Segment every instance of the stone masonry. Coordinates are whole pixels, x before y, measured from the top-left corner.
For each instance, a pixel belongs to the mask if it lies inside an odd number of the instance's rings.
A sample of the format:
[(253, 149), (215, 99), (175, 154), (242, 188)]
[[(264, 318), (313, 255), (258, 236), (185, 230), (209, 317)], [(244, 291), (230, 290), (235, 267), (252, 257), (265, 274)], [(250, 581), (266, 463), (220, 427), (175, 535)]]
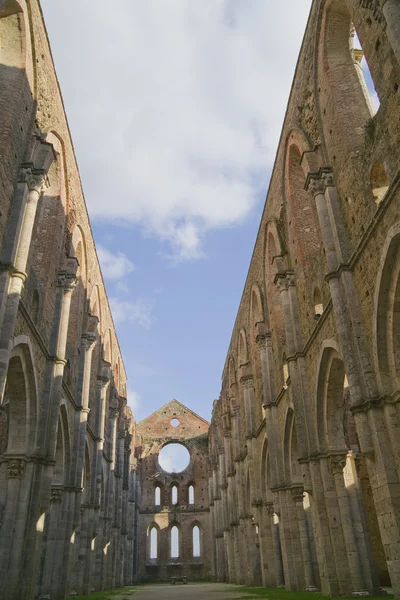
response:
[[(209, 513), (208, 478), (209, 469), (208, 450), (208, 434), (209, 424), (175, 399), (167, 404), (137, 425), (137, 445), (138, 471), (141, 495), (140, 512), (139, 555), (139, 578), (143, 581), (162, 581), (175, 576), (187, 576), (189, 580), (211, 579), (211, 543)], [(190, 463), (182, 473), (168, 473), (162, 469), (158, 461), (159, 451), (170, 442), (183, 444), (190, 453)], [(174, 526), (178, 528), (178, 557), (171, 557), (171, 531)], [(194, 556), (193, 527), (198, 527), (200, 536), (200, 549), (198, 556)], [(151, 558), (150, 548), (151, 530), (156, 529), (157, 558)], [(176, 502), (173, 500), (172, 487), (176, 487)], [(193, 487), (193, 497), (189, 492), (189, 487)]]
[[(73, 148), (39, 0), (0, 0), (0, 600), (55, 600), (139, 581), (161, 581), (173, 576), (285, 587), (289, 590), (320, 590), (327, 595), (371, 594), (390, 584), (400, 598), (400, 0), (313, 0), (286, 113), (272, 177), (223, 372), (221, 397), (214, 402), (211, 425), (174, 399), (137, 425), (127, 404), (125, 370), (99, 266)], [(172, 442), (185, 446), (190, 454), (190, 465), (180, 473), (163, 471), (158, 460), (161, 449)], [(375, 113), (360, 65), (365, 55), (380, 103)], [(355, 31), (363, 48), (354, 47)]]
[[(400, 596), (400, 193), (400, 3), (396, 0), (313, 0), (295, 75), (272, 177), (223, 372), (221, 397), (214, 405), (209, 441), (212, 474), (209, 480), (213, 537), (213, 575), (216, 580), (270, 586), (285, 585), (288, 590), (319, 590), (328, 595), (373, 594), (382, 586), (392, 585), (396, 596)], [(374, 112), (360, 64), (364, 53), (381, 106)], [(355, 30), (363, 48), (353, 47)]]
[(135, 576), (137, 511), (134, 456), (135, 422), (126, 402), (126, 376), (94, 245), (70, 135), (38, 0), (0, 0), (0, 598), (5, 600), (58, 599), (133, 582)]

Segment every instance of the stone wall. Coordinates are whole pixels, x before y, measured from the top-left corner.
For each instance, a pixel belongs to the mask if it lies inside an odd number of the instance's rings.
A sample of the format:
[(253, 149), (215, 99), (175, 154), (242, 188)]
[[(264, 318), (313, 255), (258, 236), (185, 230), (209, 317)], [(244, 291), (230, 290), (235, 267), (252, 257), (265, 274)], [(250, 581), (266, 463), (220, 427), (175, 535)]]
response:
[[(214, 405), (209, 444), (213, 474), (209, 481), (214, 542), (213, 574), (216, 579), (242, 583), (262, 583), (267, 586), (284, 585), (291, 590), (318, 589), (329, 595), (372, 592), (389, 583), (400, 594), (400, 549), (399, 372), (398, 366), (400, 327), (398, 316), (400, 259), (400, 192), (399, 188), (400, 94), (400, 4), (391, 0), (314, 0), (302, 45), (266, 201), (223, 372), (221, 397)], [(362, 54), (353, 45), (355, 26), (381, 105), (374, 115), (359, 62)]]
[(80, 594), (132, 582), (136, 575), (135, 529), (137, 525), (137, 505), (134, 449), (136, 424), (126, 402), (126, 376), (95, 248), (73, 148), (39, 2), (35, 0), (0, 0), (0, 419), (0, 599), (17, 600), (40, 598), (62, 599), (74, 592)]
[[(137, 452), (141, 491), (139, 545), (139, 577), (141, 581), (165, 581), (175, 576), (186, 576), (190, 580), (210, 579), (211, 573), (211, 542), (209, 512), (208, 483), (209, 464), (208, 455), (208, 432), (209, 424), (176, 400), (171, 401), (137, 425), (138, 445)], [(158, 459), (160, 450), (170, 443), (180, 443), (190, 452), (190, 464), (181, 472), (167, 472), (161, 466)], [(171, 536), (173, 527), (178, 528), (178, 556), (173, 556)], [(195, 552), (193, 527), (199, 528), (200, 542), (200, 552)], [(177, 487), (176, 503), (173, 497), (172, 487)], [(155, 541), (151, 542), (152, 532), (155, 528)], [(189, 486), (193, 486), (193, 498), (189, 491)]]

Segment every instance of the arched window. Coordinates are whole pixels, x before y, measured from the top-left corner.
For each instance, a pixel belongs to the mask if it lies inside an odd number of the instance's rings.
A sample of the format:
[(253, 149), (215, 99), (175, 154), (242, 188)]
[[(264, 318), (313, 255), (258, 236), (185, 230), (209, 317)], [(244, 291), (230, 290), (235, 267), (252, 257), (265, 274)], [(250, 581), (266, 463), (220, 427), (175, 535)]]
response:
[(170, 557), (173, 558), (179, 558), (179, 531), (178, 527), (174, 525), (171, 529), (171, 538)]
[(155, 489), (155, 506), (160, 506), (161, 502), (161, 491), (160, 486), (156, 486)]
[(371, 184), (373, 196), (376, 204), (380, 203), (384, 197), (389, 187), (389, 181), (384, 165), (382, 161), (378, 161), (373, 165), (371, 172)]
[(158, 557), (158, 534), (157, 527), (153, 526), (150, 531), (150, 559), (157, 559)]
[(171, 489), (171, 501), (172, 505), (177, 505), (178, 503), (178, 486), (174, 484)]
[(372, 114), (376, 113), (380, 105), (380, 101), (375, 88), (374, 82), (359, 39), (354, 26), (351, 26), (350, 33), (350, 48), (354, 57), (354, 62), (368, 106)]
[(190, 505), (194, 504), (194, 486), (192, 485), (190, 485), (188, 491), (188, 500)]
[(200, 531), (199, 526), (195, 525), (192, 530), (192, 553), (193, 557), (200, 557), (201, 554), (200, 549)]
[(323, 312), (323, 307), (322, 296), (320, 291), (319, 288), (315, 288), (314, 293), (314, 318), (318, 320), (322, 314)]
[(286, 388), (287, 388), (287, 384), (289, 377), (289, 372), (288, 365), (286, 357), (286, 354), (284, 354), (283, 357), (283, 366), (282, 364), (283, 372), (283, 387)]

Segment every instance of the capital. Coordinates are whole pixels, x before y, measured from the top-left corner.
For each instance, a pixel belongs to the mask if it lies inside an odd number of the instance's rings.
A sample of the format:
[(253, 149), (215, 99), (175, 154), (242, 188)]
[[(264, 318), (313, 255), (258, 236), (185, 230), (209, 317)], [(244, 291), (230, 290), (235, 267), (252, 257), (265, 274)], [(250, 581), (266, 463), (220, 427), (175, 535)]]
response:
[(57, 486), (52, 486), (51, 491), (50, 503), (56, 503), (58, 504), (61, 503), (63, 492), (63, 487)]
[(346, 464), (346, 456), (345, 454), (341, 454), (339, 455), (332, 455), (329, 457), (329, 461), (328, 466), (330, 473), (333, 475), (337, 474), (342, 473), (344, 468)]
[(75, 288), (77, 283), (77, 279), (75, 274), (71, 272), (63, 271), (59, 271), (57, 274), (57, 287), (63, 287), (65, 292), (72, 292)]
[(326, 167), (321, 169), (317, 172), (310, 172), (307, 176), (305, 184), (305, 190), (310, 192), (314, 197), (318, 195), (324, 194), (327, 187), (332, 187), (335, 185), (333, 176), (331, 168)]
[(92, 348), (96, 340), (96, 336), (95, 334), (90, 332), (85, 332), (87, 333), (82, 334), (81, 340), (83, 349), (87, 351)]
[(304, 492), (303, 487), (299, 486), (299, 487), (292, 488), (291, 492), (292, 494), (293, 501), (296, 503), (303, 503), (304, 496)]
[(119, 415), (119, 409), (120, 408), (111, 406), (109, 409), (109, 415), (111, 419), (116, 419)]
[(275, 515), (274, 506), (272, 502), (270, 503), (266, 503), (266, 507), (268, 515), (271, 518)]
[(36, 191), (40, 195), (45, 188), (49, 185), (48, 179), (43, 169), (35, 169), (33, 163), (25, 163), (21, 165), (21, 168), (19, 177), (19, 181), (27, 184), (29, 191)]
[(240, 413), (240, 406), (238, 405), (236, 405), (231, 407), (231, 418), (234, 418), (239, 417)]
[(279, 292), (287, 291), (288, 287), (288, 280), (286, 276), (286, 273), (277, 273), (274, 280), (275, 285), (277, 285)]
[(247, 389), (255, 387), (254, 386), (254, 379), (252, 374), (248, 374), (241, 377), (240, 381), (243, 385)]
[(7, 471), (6, 475), (7, 479), (18, 478), (20, 479), (23, 475), (25, 468), (25, 461), (22, 459), (18, 459), (12, 458), (14, 459), (10, 459), (7, 463)]

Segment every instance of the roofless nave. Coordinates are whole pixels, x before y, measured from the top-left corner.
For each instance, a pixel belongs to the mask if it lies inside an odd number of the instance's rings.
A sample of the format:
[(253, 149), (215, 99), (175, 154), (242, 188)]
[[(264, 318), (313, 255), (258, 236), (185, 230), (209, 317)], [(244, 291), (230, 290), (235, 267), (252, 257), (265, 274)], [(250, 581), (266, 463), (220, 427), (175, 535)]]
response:
[[(167, 579), (171, 574), (269, 586), (284, 585), (290, 590), (320, 589), (326, 594), (374, 593), (387, 584), (400, 596), (400, 433), (399, 429), (400, 283), (400, 193), (399, 189), (400, 107), (400, 5), (397, 0), (313, 0), (265, 207), (223, 372), (221, 398), (214, 403), (211, 426), (175, 400), (138, 425), (126, 403), (126, 376), (95, 251), (66, 119), (38, 0), (0, 0), (0, 401), (0, 598), (8, 600), (58, 599), (142, 580)], [(191, 464), (179, 474), (161, 468), (158, 451), (173, 440), (188, 447)], [(362, 53), (351, 46), (355, 26), (381, 105), (373, 115), (360, 65)]]

